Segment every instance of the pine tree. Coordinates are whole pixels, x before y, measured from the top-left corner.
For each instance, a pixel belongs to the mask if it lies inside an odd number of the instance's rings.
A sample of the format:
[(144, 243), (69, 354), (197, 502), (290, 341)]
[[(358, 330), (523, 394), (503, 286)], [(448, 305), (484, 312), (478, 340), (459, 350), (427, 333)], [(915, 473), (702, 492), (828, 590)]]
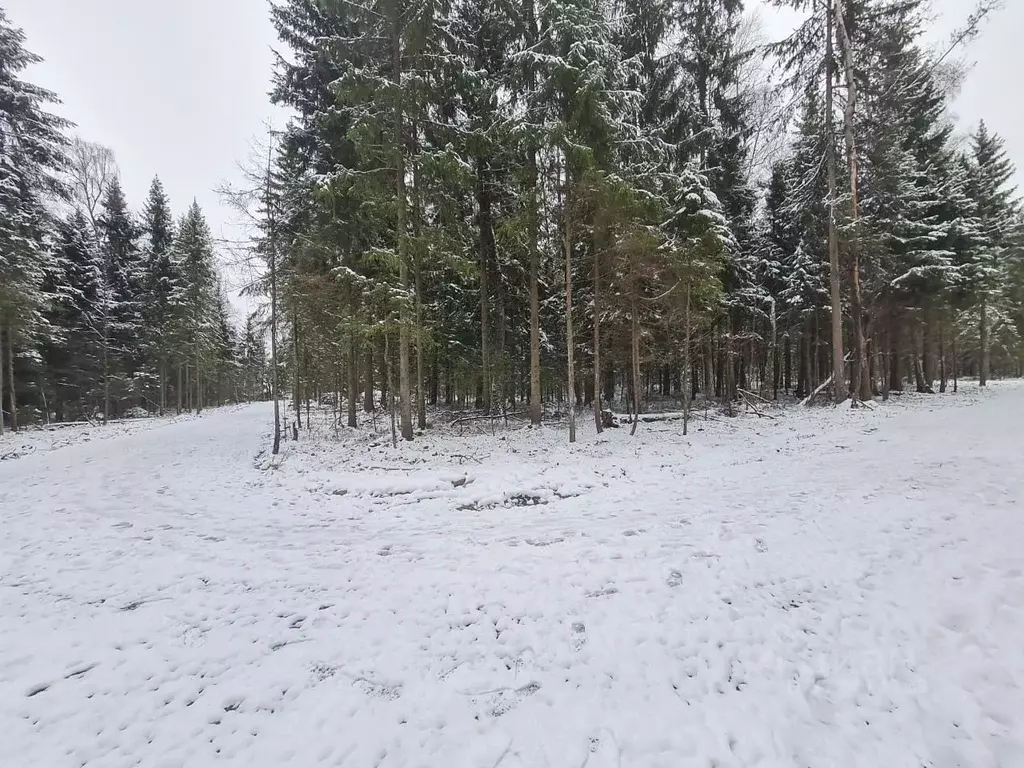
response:
[(178, 225), (174, 248), (175, 256), (181, 276), (177, 289), (170, 298), (178, 321), (176, 360), (190, 379), (190, 394), (196, 412), (201, 413), (204, 403), (204, 389), (206, 378), (214, 367), (217, 351), (220, 326), (218, 315), (218, 288), (212, 236), (198, 203), (194, 201)]
[(46, 318), (50, 331), (41, 342), (40, 349), (52, 404), (58, 421), (89, 418), (100, 402), (102, 373), (102, 326), (97, 326), (99, 306), (103, 288), (99, 261), (96, 252), (91, 226), (80, 210), (75, 210), (70, 218), (61, 223), (58, 245), (47, 269), (43, 290), (47, 297)]
[(181, 278), (173, 252), (175, 232), (169, 202), (159, 178), (154, 178), (142, 215), (141, 225), (142, 241), (142, 258), (146, 270), (142, 281), (143, 300), (142, 316), (147, 354), (157, 369), (160, 414), (167, 408), (167, 376), (173, 361), (174, 347), (173, 339), (174, 317), (172, 299), (178, 289)]
[(119, 181), (116, 177), (108, 186), (101, 205), (101, 213), (98, 223), (105, 289), (105, 314), (109, 320), (109, 327), (106, 375), (111, 400), (106, 406), (107, 419), (111, 417), (111, 407), (117, 414), (122, 411), (125, 400), (139, 394), (135, 377), (143, 363), (144, 349), (142, 340), (143, 318), (143, 288), (145, 276), (137, 242), (139, 229), (129, 209)]
[(972, 281), (977, 298), (980, 342), (979, 383), (981, 387), (987, 386), (990, 370), (991, 315), (998, 285), (1005, 279), (1006, 255), (1016, 220), (1017, 203), (1014, 188), (1008, 185), (1016, 170), (1006, 154), (1004, 142), (998, 135), (990, 134), (983, 121), (972, 136), (973, 170), (970, 187), (979, 223), (978, 238), (972, 272)]
[(28, 333), (39, 320), (42, 301), (40, 289), (44, 277), (43, 264), (47, 246), (46, 239), (51, 223), (46, 204), (50, 198), (64, 194), (58, 175), (66, 162), (64, 129), (70, 124), (47, 111), (48, 105), (58, 103), (55, 94), (21, 79), (20, 74), (29, 66), (39, 62), (40, 58), (24, 49), (24, 33), (10, 23), (4, 11), (0, 8), (0, 434), (3, 430), (3, 406), (5, 384), (10, 407), (11, 427), (17, 430), (17, 393), (15, 388), (14, 351), (16, 340)]

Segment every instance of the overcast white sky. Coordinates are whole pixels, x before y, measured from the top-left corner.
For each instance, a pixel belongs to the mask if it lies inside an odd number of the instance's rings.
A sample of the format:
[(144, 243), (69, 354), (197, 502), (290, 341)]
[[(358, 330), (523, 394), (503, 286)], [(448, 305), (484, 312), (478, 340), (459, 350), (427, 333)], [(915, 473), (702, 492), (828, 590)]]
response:
[[(58, 93), (64, 103), (57, 111), (77, 123), (80, 136), (114, 149), (131, 206), (139, 208), (154, 174), (162, 178), (178, 215), (195, 197), (204, 209), (217, 236), (233, 237), (232, 214), (221, 205), (214, 190), (223, 182), (239, 179), (238, 164), (248, 157), (253, 138), (262, 133), (267, 119), (281, 126), (284, 114), (272, 108), (267, 97), (273, 60), (271, 47), (277, 44), (265, 0), (0, 0), (13, 23), (25, 29), (29, 49), (46, 59), (28, 74), (33, 81)], [(967, 53), (976, 63), (955, 106), (965, 130), (982, 118), (1006, 140), (1024, 188), (1024, 99), (1020, 81), (1024, 76), (1024, 1), (1009, 0), (1007, 8), (985, 27), (983, 35)], [(935, 0), (945, 34), (960, 25), (974, 0)], [(770, 36), (783, 37), (793, 17), (771, 10), (764, 15)]]

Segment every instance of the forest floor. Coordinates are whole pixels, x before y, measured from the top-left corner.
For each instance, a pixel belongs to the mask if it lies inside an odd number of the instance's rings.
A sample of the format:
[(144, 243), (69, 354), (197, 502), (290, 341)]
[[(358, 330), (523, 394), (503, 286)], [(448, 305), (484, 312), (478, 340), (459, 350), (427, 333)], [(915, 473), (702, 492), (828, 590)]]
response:
[(387, 436), (318, 427), (272, 461), (267, 454), (269, 405), (221, 409), (195, 418), (122, 429), (99, 439), (4, 437), (0, 446), (32, 445), (0, 466), (0, 765), (25, 768), (144, 766), (533, 768), (704, 767), (1021, 768), (1024, 754), (1024, 385), (1006, 381), (983, 393), (967, 384), (959, 395), (905, 395), (872, 410), (785, 408), (764, 417), (696, 421), (685, 439), (677, 422), (657, 422), (595, 436), (591, 425), (570, 448), (563, 427), (465, 432), (447, 425), (395, 450)]

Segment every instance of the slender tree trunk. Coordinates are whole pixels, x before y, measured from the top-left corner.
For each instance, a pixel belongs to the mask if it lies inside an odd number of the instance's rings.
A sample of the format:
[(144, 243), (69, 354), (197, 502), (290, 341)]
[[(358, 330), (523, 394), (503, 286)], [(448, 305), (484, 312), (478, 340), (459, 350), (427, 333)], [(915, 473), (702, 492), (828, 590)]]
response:
[(891, 333), (890, 337), (891, 349), (891, 353), (889, 379), (889, 391), (903, 392), (903, 372), (901, 359), (902, 351), (902, 318), (896, 317), (891, 320)]
[(939, 365), (940, 387), (940, 393), (946, 393), (948, 384), (947, 380), (946, 351), (944, 333), (945, 322), (943, 317), (939, 324), (939, 337), (938, 341), (939, 351)]
[(350, 332), (349, 353), (347, 363), (347, 376), (348, 380), (347, 387), (347, 427), (352, 428), (358, 427), (357, 408), (357, 400), (359, 395), (358, 358), (358, 349), (355, 331)]
[(491, 208), (489, 191), (487, 185), (485, 160), (481, 157), (477, 157), (477, 184), (479, 240), (479, 273), (481, 340), (481, 368), (482, 390), (481, 406), (484, 414), (490, 413), (492, 384), (491, 379), (490, 325), (489, 313), (490, 293), (488, 281), (493, 233), (491, 218)]
[(924, 362), (925, 347), (924, 336), (919, 320), (913, 330), (912, 357), (916, 388), (918, 393), (925, 393), (932, 394), (932, 390), (929, 382), (926, 377), (926, 368)]
[(568, 165), (566, 165), (565, 174), (565, 191), (563, 200), (565, 268), (565, 292), (567, 367), (567, 389), (569, 424), (569, 443), (576, 442), (575, 384), (574, 355), (572, 277), (572, 232), (569, 183), (570, 179)]
[[(849, 175), (851, 222), (856, 229), (859, 219), (859, 171), (856, 147), (856, 115), (858, 96), (851, 41), (847, 31), (843, 0), (834, 0), (833, 10), (843, 59), (847, 96), (844, 114), (844, 135)], [(865, 323), (861, 286), (859, 251), (858, 244), (854, 241), (851, 245), (851, 285), (854, 338), (856, 356), (854, 368), (856, 374), (852, 388), (862, 401), (871, 400), (872, 392), (868, 368)], [(854, 238), (858, 237), (855, 229)]]
[(959, 363), (957, 346), (958, 330), (956, 313), (954, 310), (952, 321), (952, 338), (951, 342), (953, 390), (954, 394), (958, 392), (958, 379)]
[(364, 412), (369, 413), (374, 412), (375, 408), (374, 398), (375, 394), (374, 373), (374, 347), (372, 342), (367, 344), (365, 363), (365, 385), (363, 407)]
[[(526, 158), (527, 166), (526, 181), (527, 187), (530, 309), (530, 419), (532, 425), (540, 425), (543, 414), (541, 383), (539, 279), (539, 210), (537, 148), (532, 140), (527, 149)], [(536, 42), (537, 34), (535, 0), (524, 0), (523, 10), (528, 45), (531, 49)], [(529, 86), (532, 91), (536, 81), (536, 73), (530, 64), (528, 75)]]
[(784, 355), (783, 363), (784, 365), (784, 390), (787, 395), (791, 392), (792, 386), (792, 337), (788, 331), (785, 336)]
[[(409, 288), (409, 266), (406, 221), (407, 216), (404, 115), (404, 105), (401, 91), (403, 74), (400, 12), (403, 4), (396, 2), (393, 10), (392, 25), (392, 78), (395, 89), (394, 136), (396, 168), (396, 233), (400, 283), (407, 296)], [(413, 440), (412, 410), (411, 406), (409, 308), (407, 300), (400, 305), (399, 352), (399, 385), (401, 434), (404, 440)]]
[(296, 418), (296, 424), (300, 429), (302, 425), (301, 416), (301, 388), (299, 346), (299, 323), (296, 311), (293, 310), (293, 315), (292, 354), (294, 373), (293, 379), (294, 383), (292, 398), (293, 402), (293, 408)]
[(600, 251), (595, 241), (593, 259), (593, 343), (594, 347), (593, 360), (593, 408), (597, 434), (601, 434), (603, 430), (601, 396), (600, 339)]
[(987, 295), (983, 294), (981, 299), (980, 308), (980, 356), (979, 387), (985, 387), (988, 385), (990, 362), (990, 327), (988, 315), (988, 299)]
[(166, 380), (167, 376), (166, 371), (166, 361), (161, 358), (159, 366), (159, 415), (162, 416), (165, 414), (166, 406)]
[(692, 377), (691, 320), (691, 286), (689, 276), (686, 281), (684, 304), (684, 351), (682, 380), (684, 383), (682, 388), (683, 408), (683, 433), (685, 437), (688, 433), (688, 426), (692, 394), (690, 389)]
[[(426, 336), (424, 325), (421, 252), (419, 241), (421, 235), (422, 215), (420, 187), (419, 163), (414, 161), (413, 170), (414, 195), (413, 220), (413, 231), (418, 243), (413, 256), (415, 301), (416, 343), (416, 408), (418, 429), (425, 430), (427, 426), (424, 359), (424, 347)], [(413, 124), (414, 145), (418, 154), (418, 128)]]
[(891, 337), (891, 320), (888, 320), (883, 339), (885, 352), (882, 355), (881, 366), (879, 373), (882, 384), (882, 397), (884, 402), (889, 400), (890, 396), (891, 375), (890, 374), (890, 358), (892, 346)]
[(773, 298), (770, 302), (769, 323), (769, 341), (767, 346), (765, 362), (765, 369), (761, 384), (761, 395), (766, 399), (776, 399), (778, 388), (778, 377), (776, 356), (777, 319), (775, 302)]
[[(276, 231), (272, 215), (269, 220), (270, 225), (268, 229), (269, 252), (268, 257), (270, 273), (271, 315), (270, 321), (271, 341), (271, 394), (274, 405), (274, 432), (272, 454), (277, 455), (280, 449), (281, 428), (280, 411), (280, 396), (278, 368), (278, 293), (276, 263)], [(266, 185), (266, 203), (268, 210), (272, 210), (271, 203), (271, 174), (270, 161), (268, 157)]]
[[(103, 420), (104, 424), (109, 424), (111, 408), (110, 375), (109, 334), (109, 323), (104, 319), (104, 325), (102, 349), (103, 387), (104, 409)], [(181, 410), (179, 394), (179, 414)], [(180, 393), (180, 375), (179, 377), (179, 391)]]
[(636, 297), (637, 286), (633, 285), (630, 313), (631, 317), (631, 361), (633, 385), (632, 391), (633, 399), (632, 403), (634, 416), (631, 431), (631, 435), (635, 434), (639, 419), (641, 399), (640, 378), (640, 354), (638, 305)]
[(184, 394), (183, 377), (183, 367), (180, 362), (176, 367), (177, 368), (176, 397), (176, 411), (177, 415), (181, 415), (183, 408), (183, 398)]
[(3, 436), (5, 431), (3, 402), (4, 390), (4, 380), (5, 366), (2, 351), (2, 345), (4, 333), (4, 325), (2, 315), (0, 315), (0, 436)]
[(833, 118), (834, 87), (833, 66), (833, 23), (831, 13), (827, 13), (826, 34), (826, 90), (825, 121), (826, 161), (829, 202), (828, 236), (831, 304), (833, 376), (834, 399), (838, 405), (847, 399), (843, 342), (843, 318), (841, 294), (838, 231), (836, 217), (836, 201), (838, 194), (837, 169)]
[(704, 345), (703, 359), (704, 369), (704, 396), (706, 402), (710, 400), (715, 389), (714, 380), (714, 353), (712, 343), (709, 338)]
[(396, 418), (392, 366), (389, 347), (389, 334), (385, 333), (384, 354), (385, 379), (387, 383), (388, 396), (386, 406), (388, 410), (393, 447), (397, 449), (398, 441), (398, 435), (396, 429)]
[(202, 383), (200, 363), (200, 349), (198, 339), (195, 344), (195, 392), (196, 414), (198, 415), (201, 413), (203, 405), (202, 392)]

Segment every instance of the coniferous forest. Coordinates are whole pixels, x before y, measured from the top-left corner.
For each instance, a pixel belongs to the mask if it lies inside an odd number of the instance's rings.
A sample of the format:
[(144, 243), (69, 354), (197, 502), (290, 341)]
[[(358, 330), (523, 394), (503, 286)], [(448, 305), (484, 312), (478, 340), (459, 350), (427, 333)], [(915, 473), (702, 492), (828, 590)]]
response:
[(303, 403), (334, 403), (340, 424), (357, 427), (359, 410), (386, 410), (405, 440), (427, 426), (428, 405), (472, 409), (482, 417), (540, 422), (551, 414), (567, 415), (570, 441), (581, 418), (608, 425), (611, 413), (699, 403), (730, 412), (743, 397), (857, 404), (909, 389), (924, 393), (1021, 373), (1024, 362), (1024, 217), (1012, 181), (1015, 171), (995, 127), (978, 124), (965, 136), (950, 111), (965, 72), (961, 56), (999, 9), (983, 2), (950, 40), (934, 42), (925, 0), (775, 0), (802, 15), (789, 38), (766, 46), (741, 0), (360, 0), (279, 0), (270, 8), (280, 45), (270, 98), (293, 113), (285, 129), (270, 133), (264, 161), (249, 168), (250, 189), (225, 190), (225, 199), (258, 225), (249, 253), (260, 275), (246, 290), (259, 308), (236, 328), (210, 230), (196, 203), (176, 216), (159, 180), (134, 209), (122, 191), (112, 151), (74, 136), (72, 126), (52, 114), (58, 96), (22, 78), (34, 55), (13, 21), (0, 14), (0, 332), (3, 427), (190, 410), (243, 399), (288, 398), (299, 420)]

